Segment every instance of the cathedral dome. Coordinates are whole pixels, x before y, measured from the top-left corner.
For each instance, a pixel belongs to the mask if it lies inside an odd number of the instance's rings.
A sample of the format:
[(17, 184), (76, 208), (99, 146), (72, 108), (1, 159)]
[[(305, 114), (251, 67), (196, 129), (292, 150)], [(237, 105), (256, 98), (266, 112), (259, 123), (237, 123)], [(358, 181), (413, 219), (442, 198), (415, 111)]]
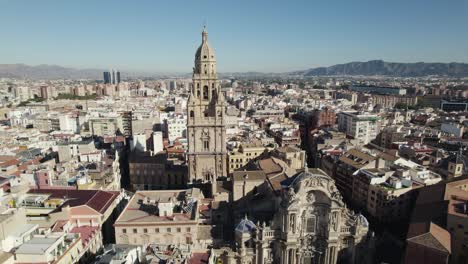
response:
[(216, 60), (214, 49), (211, 48), (208, 42), (208, 34), (205, 28), (202, 33), (202, 43), (198, 49), (197, 49), (195, 57), (195, 64), (197, 64), (201, 62), (211, 62)]
[(294, 176), (287, 179), (281, 182), (282, 187), (284, 188), (288, 188), (292, 187), (296, 189), (297, 189), (301, 182), (308, 179), (315, 178), (319, 178), (324, 179), (328, 181), (332, 180), (331, 178), (322, 171), (318, 169), (309, 169), (304, 171), (300, 172)]
[(246, 218), (243, 218), (236, 227), (235, 230), (236, 232), (245, 233), (250, 233), (253, 231), (257, 229), (256, 225), (250, 220)]

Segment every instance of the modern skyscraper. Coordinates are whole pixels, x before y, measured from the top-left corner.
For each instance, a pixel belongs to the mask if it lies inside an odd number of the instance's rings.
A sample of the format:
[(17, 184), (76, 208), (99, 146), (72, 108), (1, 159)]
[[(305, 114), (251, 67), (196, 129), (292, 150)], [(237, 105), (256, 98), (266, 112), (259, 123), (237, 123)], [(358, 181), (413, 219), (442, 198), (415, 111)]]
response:
[(217, 79), (215, 51), (208, 45), (208, 33), (203, 29), (202, 36), (202, 43), (198, 49), (195, 56), (195, 66), (193, 69), (193, 84), (187, 105), (188, 119), (187, 124), (189, 179), (191, 183), (211, 183), (213, 195), (216, 191), (216, 179), (222, 176), (227, 176), (226, 150), (225, 103), (225, 99)]
[(120, 75), (120, 71), (113, 71), (113, 73), (115, 84), (119, 84), (121, 81)]
[(118, 84), (121, 82), (120, 73), (120, 72), (113, 69), (109, 71), (103, 73), (104, 81), (105, 84)]
[(107, 71), (105, 72), (103, 72), (104, 83), (106, 84), (110, 84), (111, 82), (111, 73)]

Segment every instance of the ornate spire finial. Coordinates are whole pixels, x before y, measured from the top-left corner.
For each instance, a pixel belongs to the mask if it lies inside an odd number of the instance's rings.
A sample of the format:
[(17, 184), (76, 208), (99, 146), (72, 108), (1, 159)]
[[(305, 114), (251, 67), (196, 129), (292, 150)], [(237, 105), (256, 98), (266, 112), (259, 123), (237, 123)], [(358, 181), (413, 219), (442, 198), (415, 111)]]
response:
[(206, 22), (203, 27), (202, 36), (202, 42), (206, 42), (207, 40), (207, 36), (208, 34), (206, 28)]

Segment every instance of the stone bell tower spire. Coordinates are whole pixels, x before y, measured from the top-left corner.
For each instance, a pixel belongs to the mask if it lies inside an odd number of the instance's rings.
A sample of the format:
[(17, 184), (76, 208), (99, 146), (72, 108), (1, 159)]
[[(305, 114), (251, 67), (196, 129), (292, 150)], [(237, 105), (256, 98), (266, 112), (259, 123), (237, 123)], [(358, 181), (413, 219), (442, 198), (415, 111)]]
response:
[(192, 183), (211, 183), (211, 190), (213, 194), (216, 192), (216, 179), (223, 176), (227, 176), (226, 150), (225, 105), (224, 97), (217, 79), (216, 62), (215, 50), (211, 48), (208, 41), (208, 34), (205, 26), (202, 33), (202, 42), (195, 55), (193, 74), (193, 84), (187, 105), (188, 117), (187, 125), (188, 151), (187, 155), (189, 168), (189, 181)]

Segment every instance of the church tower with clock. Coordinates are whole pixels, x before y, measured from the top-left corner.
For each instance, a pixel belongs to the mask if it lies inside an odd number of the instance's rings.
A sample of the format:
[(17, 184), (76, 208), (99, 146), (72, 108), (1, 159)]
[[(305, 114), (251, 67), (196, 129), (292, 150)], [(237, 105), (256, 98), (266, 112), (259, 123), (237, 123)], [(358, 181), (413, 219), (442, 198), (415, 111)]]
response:
[(215, 51), (210, 46), (208, 42), (208, 34), (205, 28), (202, 33), (202, 42), (196, 53), (195, 58), (193, 72), (193, 84), (190, 93), (187, 106), (187, 124), (188, 154), (187, 152), (189, 180), (191, 184), (211, 184), (211, 190), (212, 194), (216, 193), (216, 181), (218, 177), (227, 176), (227, 165), (225, 113), (225, 99), (217, 79)]

